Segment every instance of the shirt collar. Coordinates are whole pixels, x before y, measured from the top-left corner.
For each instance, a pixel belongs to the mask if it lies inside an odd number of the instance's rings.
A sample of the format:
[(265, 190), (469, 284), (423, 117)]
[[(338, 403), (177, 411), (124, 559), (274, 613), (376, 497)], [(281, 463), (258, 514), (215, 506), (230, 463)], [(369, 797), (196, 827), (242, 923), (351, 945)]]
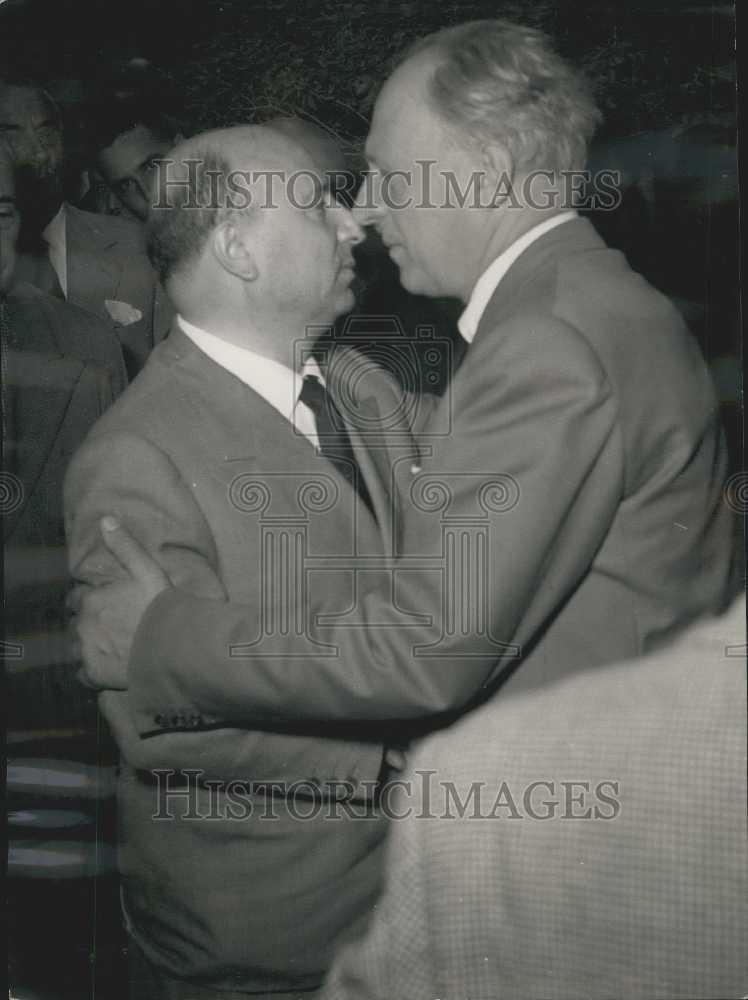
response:
[(324, 378), (315, 358), (308, 358), (300, 374), (280, 362), (267, 358), (248, 349), (231, 343), (177, 316), (177, 322), (189, 339), (214, 362), (232, 374), (272, 405), (286, 420), (296, 426), (295, 412), (305, 375), (315, 375), (324, 386)]
[(543, 221), (526, 232), (498, 256), (481, 275), (474, 287), (466, 307), (458, 320), (458, 328), (462, 336), (468, 343), (472, 342), (485, 309), (501, 281), (519, 256), (533, 243), (542, 236), (559, 225), (577, 217), (577, 211), (568, 210)]
[(46, 226), (42, 233), (43, 238), (48, 245), (52, 247), (58, 247), (64, 244), (66, 229), (65, 204), (63, 203), (55, 215)]
[(42, 236), (48, 248), (48, 254), (49, 260), (56, 274), (64, 297), (68, 298), (67, 276), (66, 225), (65, 203), (63, 202), (58, 211), (42, 232)]

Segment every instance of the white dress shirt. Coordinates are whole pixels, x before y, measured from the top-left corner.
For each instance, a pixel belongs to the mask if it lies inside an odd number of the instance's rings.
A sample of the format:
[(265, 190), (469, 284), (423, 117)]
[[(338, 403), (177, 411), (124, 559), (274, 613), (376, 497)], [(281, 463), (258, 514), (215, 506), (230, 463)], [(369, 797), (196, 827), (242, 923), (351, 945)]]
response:
[(67, 264), (65, 203), (63, 203), (57, 213), (42, 232), (43, 238), (48, 247), (49, 260), (56, 274), (65, 299), (68, 297), (67, 286)]
[(310, 408), (299, 400), (304, 376), (315, 375), (324, 387), (325, 382), (317, 362), (312, 357), (305, 362), (302, 372), (298, 373), (283, 364), (258, 354), (248, 349), (228, 342), (188, 322), (181, 316), (176, 317), (182, 330), (197, 347), (217, 364), (232, 374), (262, 397), (290, 423), (296, 433), (303, 434), (315, 448), (319, 447), (315, 417)]
[(556, 227), (577, 217), (577, 211), (570, 210), (554, 216), (535, 226), (526, 232), (495, 259), (476, 282), (467, 305), (458, 321), (458, 328), (462, 336), (468, 343), (472, 342), (485, 309), (499, 284), (512, 265), (529, 246), (542, 236)]

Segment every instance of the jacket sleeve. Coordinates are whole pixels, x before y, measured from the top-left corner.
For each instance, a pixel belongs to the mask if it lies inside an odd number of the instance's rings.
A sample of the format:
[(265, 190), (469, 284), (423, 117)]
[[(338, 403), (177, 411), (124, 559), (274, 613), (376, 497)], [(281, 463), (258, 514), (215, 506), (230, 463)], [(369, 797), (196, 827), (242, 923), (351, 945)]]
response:
[[(225, 593), (217, 572), (218, 560), (211, 530), (186, 484), (167, 455), (140, 436), (130, 433), (104, 433), (91, 437), (73, 459), (65, 481), (66, 526), (70, 571), (76, 581), (92, 586), (110, 583), (125, 573), (100, 540), (99, 519), (106, 513), (115, 513), (185, 593), (204, 599), (225, 599)], [(377, 775), (383, 758), (381, 745), (292, 734), (207, 727), (205, 718), (179, 700), (161, 704), (158, 723), (151, 716), (148, 728), (155, 734), (145, 740), (134, 727), (126, 698), (119, 691), (100, 696), (100, 704), (126, 761), (135, 768), (199, 767), (205, 776), (234, 780), (282, 780), (319, 776)], [(152, 662), (153, 673), (160, 671), (159, 661)], [(168, 647), (166, 636), (159, 638)]]
[[(615, 398), (596, 357), (578, 332), (559, 321), (525, 316), (474, 342), (459, 374), (453, 395), (439, 404), (455, 408), (450, 431), (430, 441), (431, 456), (398, 483), (404, 513), (402, 552), (394, 570), (383, 570), (359, 599), (357, 625), (325, 620), (325, 593), (314, 594), (318, 640), (334, 643), (341, 655), (309, 664), (281, 656), (243, 658), (242, 645), (251, 634), (254, 610), (216, 600), (201, 600), (177, 588), (160, 594), (147, 610), (135, 638), (130, 666), (129, 697), (139, 730), (150, 727), (154, 706), (168, 699), (195, 706), (210, 719), (247, 724), (272, 719), (415, 719), (460, 709), (513, 665), (524, 644), (531, 642), (588, 569), (613, 520), (622, 492), (622, 459)], [(467, 541), (476, 518), (483, 528), (472, 565), (467, 555), (444, 564), (447, 529), (464, 523)], [(403, 610), (413, 613), (403, 625)]]

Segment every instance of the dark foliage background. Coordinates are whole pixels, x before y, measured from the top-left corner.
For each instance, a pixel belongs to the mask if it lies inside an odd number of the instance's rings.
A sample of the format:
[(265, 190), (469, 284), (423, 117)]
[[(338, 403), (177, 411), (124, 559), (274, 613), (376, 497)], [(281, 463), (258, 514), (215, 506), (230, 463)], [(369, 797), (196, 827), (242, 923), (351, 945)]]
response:
[(549, 30), (562, 51), (582, 63), (594, 81), (609, 131), (623, 133), (692, 121), (725, 121), (733, 107), (732, 26), (729, 7), (686, 7), (682, 4), (634, 6), (617, 2), (588, 3), (565, 0), (502, 0), (428, 4), (416, 1), (397, 4), (389, 2), (293, 5), (284, 0), (267, 0), (259, 13), (252, 4), (226, 1), (215, 5), (215, 32), (195, 44), (188, 73), (181, 83), (186, 108), (201, 126), (221, 119), (243, 121), (269, 109), (275, 113), (298, 113), (321, 118), (347, 139), (363, 134), (378, 86), (394, 56), (415, 38), (443, 26), (474, 18), (502, 16)]
[[(588, 72), (604, 117), (589, 164), (622, 170), (624, 197), (621, 209), (593, 219), (608, 243), (624, 251), (635, 268), (677, 301), (710, 361), (727, 356), (729, 377), (719, 394), (738, 403), (739, 391), (734, 361), (740, 354), (738, 191), (736, 175), (736, 6), (695, 0), (441, 0), (344, 0), (333, 5), (319, 0), (187, 0), (170, 4), (153, 0), (0, 0), (0, 69), (13, 64), (43, 80), (67, 112), (70, 161), (85, 166), (90, 140), (87, 127), (114, 99), (137, 95), (181, 120), (185, 133), (297, 114), (325, 126), (352, 153), (360, 152), (377, 91), (395, 57), (417, 37), (467, 19), (502, 16), (547, 30), (561, 52)], [(399, 294), (396, 277), (390, 276), (385, 302)]]
[(414, 39), (440, 27), (473, 18), (502, 16), (543, 28), (554, 37), (560, 50), (585, 67), (594, 82), (605, 117), (603, 134), (626, 134), (648, 129), (703, 123), (731, 127), (735, 108), (734, 11), (732, 5), (663, 0), (648, 3), (613, 0), (449, 0), (438, 4), (424, 0), (346, 0), (335, 5), (314, 0), (189, 0), (169, 5), (148, 0), (121, 0), (119, 5), (93, 0), (8, 0), (0, 6), (1, 59), (30, 64), (52, 81), (64, 81), (62, 97), (73, 101), (97, 99), (108, 93), (139, 89), (183, 112), (194, 129), (255, 120), (277, 114), (300, 114), (323, 122), (347, 142), (362, 138), (377, 89), (393, 57)]

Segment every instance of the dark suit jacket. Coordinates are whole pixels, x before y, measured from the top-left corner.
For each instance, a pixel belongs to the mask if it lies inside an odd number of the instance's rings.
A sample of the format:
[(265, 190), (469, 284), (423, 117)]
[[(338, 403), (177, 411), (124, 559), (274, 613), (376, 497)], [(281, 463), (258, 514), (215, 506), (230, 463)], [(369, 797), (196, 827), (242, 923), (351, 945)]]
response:
[[(322, 618), (316, 639), (337, 645), (341, 659), (315, 663), (313, 677), (288, 657), (256, 658), (251, 664), (226, 652), (252, 630), (253, 612), (237, 605), (199, 600), (177, 589), (164, 592), (149, 607), (136, 635), (129, 671), (129, 698), (139, 731), (147, 731), (163, 705), (183, 704), (211, 719), (250, 724), (266, 718), (418, 718), (461, 709), (489, 693), (511, 673), (507, 686), (531, 687), (573, 672), (643, 653), (700, 615), (724, 607), (731, 593), (732, 521), (721, 494), (727, 462), (712, 385), (700, 352), (671, 303), (630, 269), (621, 253), (607, 249), (588, 222), (575, 219), (543, 236), (515, 261), (489, 303), (464, 362), (427, 425), (422, 465), (397, 464), (394, 485), (403, 518), (397, 572), (361, 585), (356, 620), (372, 627), (342, 628)], [(402, 623), (402, 608), (423, 615), (415, 625)], [(314, 607), (325, 612), (324, 594), (319, 593)]]
[[(103, 513), (115, 512), (186, 590), (201, 596), (236, 600), (256, 610), (247, 655), (268, 655), (291, 644), (307, 671), (335, 650), (311, 642), (308, 615), (316, 595), (325, 592), (333, 608), (344, 614), (355, 601), (352, 566), (358, 559), (380, 561), (393, 546), (388, 497), (393, 452), (413, 453), (411, 437), (399, 416), (385, 438), (353, 443), (379, 519), (377, 523), (346, 481), (262, 398), (208, 358), (177, 328), (154, 352), (142, 374), (93, 431), (69, 468), (65, 496), (70, 562), (74, 576), (95, 585), (123, 574), (101, 543), (98, 522)], [(385, 826), (380, 818), (327, 818), (313, 807), (307, 819), (295, 818), (281, 792), (276, 800), (277, 819), (262, 818), (260, 798), (252, 815), (233, 821), (224, 812), (231, 804), (228, 781), (305, 783), (306, 794), (344, 790), (366, 811), (383, 761), (383, 745), (337, 738), (328, 725), (300, 734), (212, 728), (180, 701), (168, 705), (151, 718), (149, 729), (169, 731), (140, 741), (131, 730), (123, 695), (108, 695), (101, 700), (125, 757), (119, 791), (122, 830), (120, 860), (128, 919), (144, 953), (163, 970), (216, 988), (258, 990), (318, 986), (339, 940), (364, 919), (378, 890), (379, 852)], [(158, 798), (151, 770), (166, 767), (201, 769), (201, 778), (224, 782), (217, 798), (218, 820), (153, 821)], [(395, 416), (400, 394), (380, 372), (372, 371), (374, 383), (360, 400), (374, 426), (381, 412)], [(209, 794), (202, 784), (196, 791), (199, 812), (209, 811)], [(180, 809), (180, 803), (162, 798), (164, 808)]]
[(64, 602), (68, 584), (62, 506), (62, 481), (68, 462), (98, 417), (124, 388), (125, 376), (120, 346), (110, 327), (86, 311), (44, 294), (30, 286), (18, 286), (9, 296), (5, 307), (10, 329), (7, 390), (11, 433), (13, 438), (4, 465), (9, 484), (3, 513), (5, 621), (11, 707), (8, 715), (14, 728), (31, 729), (49, 725), (59, 727), (81, 721), (82, 698), (69, 657)]
[[(82, 211), (66, 204), (67, 292), (68, 301), (84, 308), (113, 323), (121, 343), (130, 379), (140, 370), (152, 349), (167, 333), (173, 317), (173, 311), (146, 256), (143, 227), (137, 223), (125, 219)], [(107, 306), (107, 301), (122, 305)]]
[(367, 935), (339, 956), (323, 994), (324, 1000), (542, 999), (547, 1000), (663, 1000), (744, 997), (748, 980), (748, 831), (746, 827), (746, 719), (745, 598), (727, 616), (694, 625), (677, 643), (640, 660), (603, 667), (593, 673), (569, 675), (548, 686), (503, 694), (418, 747), (392, 801), (392, 812), (405, 818), (392, 824), (386, 866), (386, 887)]

